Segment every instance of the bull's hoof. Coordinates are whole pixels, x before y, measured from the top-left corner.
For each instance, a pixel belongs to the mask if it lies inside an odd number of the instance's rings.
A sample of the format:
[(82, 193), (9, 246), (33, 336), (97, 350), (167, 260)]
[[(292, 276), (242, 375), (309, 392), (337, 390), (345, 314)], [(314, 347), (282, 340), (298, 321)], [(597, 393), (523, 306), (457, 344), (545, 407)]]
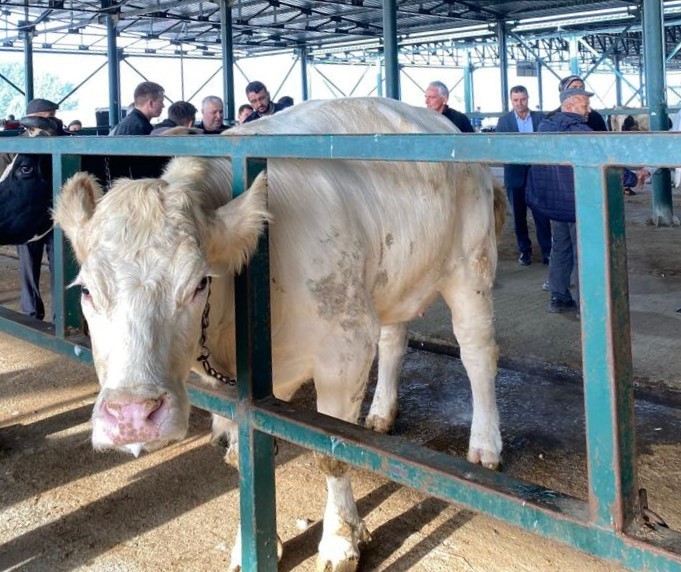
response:
[(231, 446), (226, 449), (224, 457), (224, 461), (226, 464), (231, 466), (237, 470), (239, 469), (239, 456), (238, 447)]
[(318, 556), (317, 563), (317, 572), (356, 572), (359, 562), (359, 557), (339, 562), (333, 562), (329, 560), (325, 560)]
[(467, 460), (471, 463), (475, 464), (479, 464), (484, 467), (492, 470), (499, 471), (501, 470), (501, 460), (498, 454), (489, 451), (477, 449), (470, 449), (467, 456)]
[(377, 415), (369, 415), (366, 420), (365, 424), (366, 428), (382, 434), (388, 434), (392, 430), (394, 423), (394, 418), (388, 419), (381, 417)]
[[(360, 521), (358, 526), (353, 531), (347, 530), (351, 527), (345, 523), (340, 534), (324, 534), (319, 547), (319, 553), (316, 567), (318, 572), (353, 572), (358, 568), (360, 554), (359, 551), (359, 545), (371, 541), (371, 536), (363, 521)], [(341, 533), (350, 533), (348, 537)]]

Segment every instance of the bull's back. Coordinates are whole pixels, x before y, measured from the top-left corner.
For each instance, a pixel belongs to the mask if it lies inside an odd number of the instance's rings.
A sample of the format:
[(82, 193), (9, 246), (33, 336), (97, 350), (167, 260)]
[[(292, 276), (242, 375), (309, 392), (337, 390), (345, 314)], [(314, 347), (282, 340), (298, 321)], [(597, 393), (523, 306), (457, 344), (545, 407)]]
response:
[[(319, 308), (325, 306), (315, 295), (336, 296), (345, 289), (349, 296), (364, 295), (370, 297), (381, 322), (407, 321), (425, 308), (454, 267), (478, 244), (493, 237), (492, 184), (488, 169), (479, 166), (449, 163), (395, 163), (364, 161), (270, 160), (268, 168), (269, 202), (274, 218), (271, 230), (275, 279), (281, 294), (299, 307), (301, 300)], [(251, 133), (455, 133), (457, 128), (438, 114), (390, 100), (359, 98), (329, 102), (310, 102), (234, 130), (233, 135)], [(342, 312), (348, 305), (339, 304), (335, 310)]]

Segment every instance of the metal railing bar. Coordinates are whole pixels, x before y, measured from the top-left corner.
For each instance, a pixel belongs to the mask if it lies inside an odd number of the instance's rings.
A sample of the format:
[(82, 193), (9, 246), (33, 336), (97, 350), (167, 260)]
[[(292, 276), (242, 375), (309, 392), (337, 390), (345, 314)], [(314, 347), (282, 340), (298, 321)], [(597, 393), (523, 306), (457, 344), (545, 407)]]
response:
[(145, 137), (0, 138), (0, 152), (42, 153), (60, 155), (200, 156), (211, 157), (231, 156), (235, 160), (246, 157), (396, 161), (493, 163), (498, 164), (554, 164), (597, 167), (624, 165), (673, 166), (680, 164), (678, 149), (681, 144), (681, 132), (632, 133), (552, 134), (489, 134), (429, 135), (420, 134), (342, 135), (279, 135), (207, 138), (193, 137), (172, 137), (154, 138), (152, 144)]

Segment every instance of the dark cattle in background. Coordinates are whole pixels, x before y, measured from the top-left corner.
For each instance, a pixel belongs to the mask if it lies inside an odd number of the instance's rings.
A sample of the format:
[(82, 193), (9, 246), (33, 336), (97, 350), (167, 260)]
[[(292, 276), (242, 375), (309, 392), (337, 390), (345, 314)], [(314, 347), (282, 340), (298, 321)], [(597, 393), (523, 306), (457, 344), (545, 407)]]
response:
[(53, 227), (50, 212), (52, 205), (52, 168), (50, 155), (19, 154), (12, 163), (10, 173), (0, 183), (0, 244), (5, 245), (25, 243), (40, 237), (47, 233)]

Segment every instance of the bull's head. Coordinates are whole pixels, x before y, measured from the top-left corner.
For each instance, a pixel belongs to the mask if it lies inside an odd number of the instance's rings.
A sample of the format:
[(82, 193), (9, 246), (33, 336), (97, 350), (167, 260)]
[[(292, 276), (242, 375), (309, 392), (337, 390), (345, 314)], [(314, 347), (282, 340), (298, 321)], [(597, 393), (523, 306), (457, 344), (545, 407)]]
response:
[(232, 185), (228, 161), (191, 158), (175, 158), (161, 179), (118, 180), (104, 197), (94, 177), (84, 173), (77, 174), (65, 184), (54, 211), (55, 222), (60, 225), (72, 244), (81, 269), (74, 283), (82, 288), (81, 307), (89, 326), (94, 361), (101, 388), (93, 413), (93, 446), (98, 449), (114, 448), (126, 449), (136, 455), (143, 449), (152, 450), (186, 435), (190, 405), (184, 385), (196, 360), (202, 313), (207, 303), (209, 276), (222, 276), (222, 283), (214, 282), (213, 290), (221, 289), (254, 249), (266, 219), (266, 178), (260, 177), (245, 195), (231, 202), (223, 189)]

